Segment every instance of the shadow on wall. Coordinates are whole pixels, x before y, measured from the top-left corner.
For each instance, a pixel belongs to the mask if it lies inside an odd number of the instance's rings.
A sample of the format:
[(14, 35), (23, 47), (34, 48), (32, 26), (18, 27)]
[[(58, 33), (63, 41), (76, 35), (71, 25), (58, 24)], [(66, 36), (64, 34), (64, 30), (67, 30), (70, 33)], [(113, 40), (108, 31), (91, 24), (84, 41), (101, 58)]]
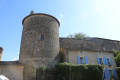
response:
[(10, 80), (8, 78), (3, 75), (0, 75), (0, 80)]

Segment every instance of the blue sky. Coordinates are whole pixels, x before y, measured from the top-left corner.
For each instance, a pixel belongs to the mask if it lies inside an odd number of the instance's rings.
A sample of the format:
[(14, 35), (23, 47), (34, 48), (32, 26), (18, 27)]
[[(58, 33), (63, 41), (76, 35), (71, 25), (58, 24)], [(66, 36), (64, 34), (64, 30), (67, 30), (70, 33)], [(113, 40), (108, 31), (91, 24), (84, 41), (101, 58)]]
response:
[(2, 59), (4, 61), (10, 61), (18, 59), (20, 46), (21, 41), (22, 29), (22, 21), (25, 16), (29, 15), (30, 11), (33, 10), (34, 10), (35, 13), (46, 13), (54, 16), (59, 20), (61, 25), (59, 31), (60, 37), (64, 37), (68, 35), (68, 34), (72, 34), (78, 32), (82, 32), (86, 34), (91, 37), (97, 37), (110, 39), (115, 40), (120, 40), (120, 36), (119, 38), (120, 32), (120, 0), (0, 0), (0, 46), (4, 48)]

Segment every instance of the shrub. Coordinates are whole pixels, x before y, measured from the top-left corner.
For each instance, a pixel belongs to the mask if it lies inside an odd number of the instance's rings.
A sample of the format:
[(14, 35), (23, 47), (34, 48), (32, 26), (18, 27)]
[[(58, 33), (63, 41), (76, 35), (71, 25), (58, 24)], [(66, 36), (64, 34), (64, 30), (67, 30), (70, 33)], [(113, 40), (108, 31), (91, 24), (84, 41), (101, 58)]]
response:
[(120, 80), (120, 67), (118, 67), (117, 66), (116, 71), (118, 77), (118, 80)]
[(56, 66), (58, 80), (102, 80), (103, 72), (103, 67), (100, 65), (89, 65), (85, 64), (81, 65), (77, 65), (69, 63), (61, 63), (57, 65)]
[(120, 51), (115, 51), (114, 54), (115, 59), (117, 67), (120, 67)]

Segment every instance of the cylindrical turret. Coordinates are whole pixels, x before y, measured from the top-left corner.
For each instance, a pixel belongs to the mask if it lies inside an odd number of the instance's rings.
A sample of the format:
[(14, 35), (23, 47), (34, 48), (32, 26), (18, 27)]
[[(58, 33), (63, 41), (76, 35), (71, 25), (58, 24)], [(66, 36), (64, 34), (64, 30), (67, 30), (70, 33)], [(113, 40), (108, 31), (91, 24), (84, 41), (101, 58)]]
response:
[[(35, 66), (36, 68), (44, 66), (50, 68), (54, 67), (59, 61), (59, 26), (60, 26), (59, 22), (56, 18), (52, 16), (47, 14), (42, 14), (40, 13), (34, 14), (33, 13), (24, 18), (22, 23), (23, 25), (22, 39), (21, 43), (20, 54), (20, 62), (26, 65), (26, 68), (27, 70), (23, 73), (26, 74), (28, 73), (30, 77), (30, 73), (31, 74), (33, 73), (31, 72), (27, 68), (27, 66)], [(31, 80), (33, 79), (27, 78), (24, 80)], [(28, 77), (28, 75), (24, 76), (27, 77)]]
[(1, 61), (3, 49), (4, 48), (0, 47), (0, 61)]

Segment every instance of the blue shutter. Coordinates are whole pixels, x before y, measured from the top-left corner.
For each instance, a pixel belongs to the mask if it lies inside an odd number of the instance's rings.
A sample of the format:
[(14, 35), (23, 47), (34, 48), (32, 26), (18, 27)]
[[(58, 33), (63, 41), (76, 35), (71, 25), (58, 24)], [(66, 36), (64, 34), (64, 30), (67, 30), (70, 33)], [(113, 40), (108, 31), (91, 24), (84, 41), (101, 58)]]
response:
[(105, 73), (104, 71), (103, 78), (102, 80), (105, 80)]
[(98, 64), (100, 64), (100, 60), (98, 56), (97, 58), (98, 62)]
[(87, 57), (85, 55), (85, 64), (88, 64)]
[(103, 57), (103, 61), (106, 66), (106, 59), (107, 58)]
[(109, 69), (105, 69), (105, 72), (107, 80), (110, 78)]
[(113, 62), (111, 57), (110, 60), (111, 65), (113, 65)]
[(108, 74), (108, 78), (110, 78), (109, 69), (107, 69)]
[(77, 63), (80, 64), (80, 56), (77, 56)]
[(108, 79), (108, 76), (107, 69), (105, 69), (106, 78)]
[(107, 65), (108, 65), (108, 63), (107, 58), (103, 57), (104, 64)]
[(116, 79), (117, 77), (117, 75), (115, 69), (113, 69), (113, 74)]

